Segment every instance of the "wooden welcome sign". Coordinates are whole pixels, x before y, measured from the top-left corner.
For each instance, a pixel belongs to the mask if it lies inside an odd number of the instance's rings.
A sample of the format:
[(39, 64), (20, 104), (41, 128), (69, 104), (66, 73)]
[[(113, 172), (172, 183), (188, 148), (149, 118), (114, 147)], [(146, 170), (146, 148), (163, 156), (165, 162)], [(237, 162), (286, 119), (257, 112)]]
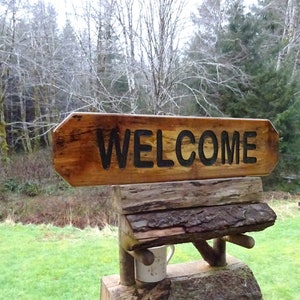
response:
[(72, 113), (53, 131), (53, 140), (54, 166), (57, 172), (73, 186), (102, 185), (173, 181), (217, 178), (268, 175), (276, 165), (278, 160), (278, 154), (279, 136), (269, 120), (257, 119), (244, 119), (158, 116), (86, 113)]

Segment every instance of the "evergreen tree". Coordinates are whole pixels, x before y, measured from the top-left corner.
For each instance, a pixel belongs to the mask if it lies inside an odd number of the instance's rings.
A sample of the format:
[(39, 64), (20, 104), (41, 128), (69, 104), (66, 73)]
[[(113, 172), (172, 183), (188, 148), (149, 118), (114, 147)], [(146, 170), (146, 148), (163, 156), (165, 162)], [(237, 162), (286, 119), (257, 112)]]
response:
[[(199, 114), (203, 115), (214, 116), (225, 115), (224, 103), (226, 103), (226, 94), (229, 97), (240, 98), (242, 95), (242, 87), (247, 84), (248, 80), (247, 76), (243, 69), (244, 67), (240, 57), (240, 48), (234, 49), (239, 42), (234, 36), (227, 40), (228, 34), (225, 24), (229, 22), (227, 12), (224, 8), (224, 3), (219, 0), (207, 0), (202, 3), (197, 12), (193, 17), (193, 22), (197, 29), (195, 36), (192, 39), (186, 55), (190, 66), (187, 70), (187, 77), (186, 84), (190, 91), (191, 97), (196, 100), (198, 107)], [(234, 27), (230, 31), (235, 32)], [(226, 8), (228, 3), (226, 2)]]
[(299, 124), (300, 117), (299, 104), (299, 84), (292, 75), (294, 71), (293, 66), (287, 59), (284, 63), (282, 61), (280, 71), (277, 67), (277, 61), (278, 45), (270, 46), (266, 47), (272, 36), (270, 31), (274, 30), (272, 24), (265, 18), (266, 14), (260, 15), (244, 14), (241, 4), (237, 2), (232, 5), (228, 11), (229, 17), (229, 22), (220, 38), (219, 47), (219, 51), (226, 54), (228, 59), (234, 62), (245, 70), (251, 79), (248, 85), (241, 86), (240, 82), (235, 83), (243, 92), (243, 97), (236, 97), (236, 95), (227, 91), (220, 91), (223, 112), (228, 115), (235, 117), (264, 118), (271, 120), (279, 132), (281, 138), (280, 151), (280, 162), (275, 172), (265, 181), (269, 184), (279, 184), (283, 178), (291, 174), (295, 175), (299, 173), (300, 161), (297, 147), (299, 146), (299, 133), (300, 129)]

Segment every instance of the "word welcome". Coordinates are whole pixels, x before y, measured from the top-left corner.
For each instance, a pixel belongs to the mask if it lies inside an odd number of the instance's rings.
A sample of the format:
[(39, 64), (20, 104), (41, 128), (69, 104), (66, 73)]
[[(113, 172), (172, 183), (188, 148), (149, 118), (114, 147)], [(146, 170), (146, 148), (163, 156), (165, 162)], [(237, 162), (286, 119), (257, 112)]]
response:
[[(237, 131), (231, 133), (225, 130), (220, 132), (218, 137), (213, 130), (206, 130), (199, 134), (195, 134), (189, 130), (181, 130), (178, 134), (171, 150), (174, 152), (178, 164), (184, 167), (189, 167), (197, 160), (205, 166), (212, 166), (218, 162), (218, 156), (221, 164), (255, 164), (258, 158), (252, 155), (248, 152), (256, 149), (256, 145), (253, 141), (257, 135), (257, 131), (246, 131), (241, 133)], [(126, 129), (122, 137), (117, 128), (112, 128), (110, 131), (99, 128), (96, 131), (96, 138), (103, 169), (110, 169), (114, 148), (115, 150), (118, 166), (121, 169), (126, 168), (130, 149), (133, 151), (133, 164), (135, 168), (152, 168), (156, 165), (161, 168), (174, 166), (176, 161), (164, 158), (165, 145), (171, 143), (164, 142), (164, 135), (161, 129), (154, 131), (146, 129), (137, 129), (133, 131), (133, 139), (131, 129)], [(145, 153), (151, 153), (156, 160), (143, 159)], [(156, 149), (149, 143), (147, 143), (147, 139), (153, 140), (154, 137), (156, 141)], [(195, 145), (195, 150), (187, 150), (187, 144)]]

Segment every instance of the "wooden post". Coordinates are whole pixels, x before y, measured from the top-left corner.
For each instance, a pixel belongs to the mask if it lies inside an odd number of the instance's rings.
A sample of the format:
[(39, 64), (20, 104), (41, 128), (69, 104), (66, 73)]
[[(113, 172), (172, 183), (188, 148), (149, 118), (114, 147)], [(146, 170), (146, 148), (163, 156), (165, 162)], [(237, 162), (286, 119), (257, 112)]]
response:
[(135, 282), (134, 261), (134, 260), (133, 256), (128, 253), (122, 246), (123, 234), (122, 229), (120, 225), (121, 223), (121, 219), (120, 221), (121, 216), (119, 216), (119, 260), (120, 268), (119, 266), (120, 272), (120, 284), (124, 285), (125, 286), (130, 286), (134, 284)]
[(225, 266), (226, 264), (226, 242), (220, 238), (215, 238), (213, 242), (213, 249), (215, 254), (216, 260), (216, 264), (214, 265), (219, 267), (221, 266)]

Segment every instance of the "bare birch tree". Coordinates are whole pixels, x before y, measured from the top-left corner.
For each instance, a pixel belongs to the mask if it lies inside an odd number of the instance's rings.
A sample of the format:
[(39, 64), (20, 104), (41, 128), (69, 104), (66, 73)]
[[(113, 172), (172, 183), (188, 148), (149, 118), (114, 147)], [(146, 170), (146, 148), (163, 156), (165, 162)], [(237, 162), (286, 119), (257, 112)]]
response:
[[(0, 52), (1, 56), (0, 67), (0, 149), (1, 159), (6, 159), (8, 152), (8, 147), (6, 139), (7, 138), (6, 131), (5, 109), (4, 102), (5, 104), (5, 99), (7, 92), (7, 79), (9, 75), (9, 66), (8, 62), (10, 57), (7, 53), (6, 44), (12, 44), (10, 36), (8, 33), (7, 22), (9, 7), (8, 6), (0, 18), (1, 23), (0, 24), (1, 27), (0, 32)], [(4, 7), (4, 3), (1, 3), (1, 6)]]
[(57, 63), (58, 41), (56, 15), (55, 8), (49, 4), (47, 6), (43, 1), (39, 1), (31, 8), (33, 17), (32, 17), (30, 25), (31, 35), (31, 51), (28, 55), (27, 59), (32, 60), (34, 68), (30, 67), (31, 74), (34, 81), (34, 97), (32, 98), (35, 112), (34, 120), (32, 125), (35, 129), (39, 129), (40, 134), (43, 139), (43, 143), (50, 145), (52, 140), (51, 129), (53, 127), (53, 123), (57, 122), (57, 104), (58, 102), (57, 79), (59, 75), (59, 69)]
[(14, 0), (9, 1), (2, 1), (1, 6), (2, 7), (0, 19), (0, 66), (0, 153), (2, 158), (6, 159), (8, 153), (7, 134), (7, 123), (6, 116), (7, 118), (6, 108), (9, 96), (12, 99), (14, 90), (12, 90), (13, 86), (11, 83), (15, 79), (14, 74), (14, 70), (17, 68), (16, 63), (16, 51), (15, 47), (16, 41), (17, 15), (21, 4), (20, 1)]
[(276, 66), (276, 70), (280, 69), (283, 61), (293, 53), (294, 61), (294, 72), (297, 67), (299, 63), (300, 55), (299, 47), (300, 43), (300, 31), (299, 27), (300, 19), (300, 2), (296, 0), (285, 0), (287, 1), (282, 1), (276, 5), (276, 9), (281, 8), (282, 15), (281, 17), (283, 21), (282, 24), (282, 29), (281, 42), (283, 46), (279, 52)]
[(179, 41), (180, 31), (183, 27), (182, 21), (182, 17), (185, 1), (181, 0), (150, 0), (140, 4), (142, 14), (140, 20), (141, 24), (140, 29), (140, 43), (141, 69), (145, 77), (147, 91), (149, 95), (147, 103), (147, 110), (153, 114), (170, 113), (174, 113), (177, 105), (175, 91), (175, 86), (178, 79), (179, 72), (178, 65), (180, 59), (179, 46)]
[(125, 70), (120, 66), (123, 66), (119, 37), (117, 33), (117, 23), (116, 0), (100, 0), (96, 2), (86, 1), (82, 15), (77, 14), (77, 17), (83, 21), (84, 29), (77, 31), (77, 36), (88, 71), (85, 75), (89, 78), (89, 85), (86, 91), (82, 95), (81, 99), (85, 108), (95, 111), (109, 112), (120, 112), (129, 110), (127, 101), (128, 87), (128, 83)]
[(137, 109), (137, 91), (136, 76), (138, 71), (137, 68), (136, 54), (136, 50), (138, 39), (137, 40), (138, 24), (137, 19), (135, 19), (134, 14), (136, 4), (136, 0), (118, 0), (116, 4), (117, 12), (117, 17), (119, 24), (121, 32), (120, 36), (124, 44), (122, 49), (124, 56), (124, 68), (125, 68), (128, 86), (128, 95), (130, 103), (130, 112), (135, 113)]

